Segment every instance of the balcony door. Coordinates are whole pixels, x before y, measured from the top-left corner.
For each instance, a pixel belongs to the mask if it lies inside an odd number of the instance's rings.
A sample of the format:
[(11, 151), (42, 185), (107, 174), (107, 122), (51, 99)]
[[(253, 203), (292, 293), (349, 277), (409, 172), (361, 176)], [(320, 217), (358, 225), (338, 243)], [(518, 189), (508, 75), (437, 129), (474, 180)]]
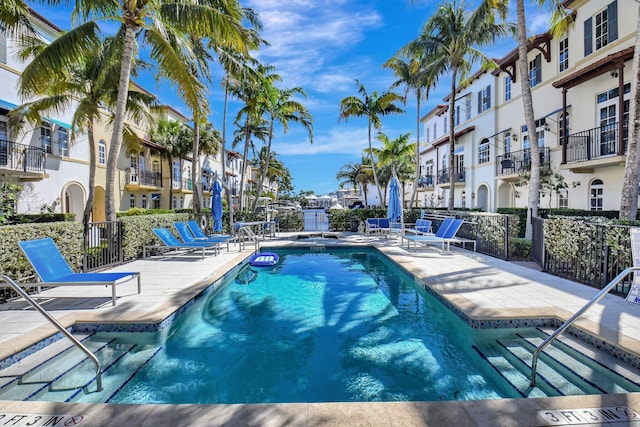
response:
[(613, 105), (600, 106), (599, 111), (600, 142), (599, 146), (600, 152), (597, 154), (601, 156), (604, 155), (615, 154), (616, 150), (617, 110), (617, 104), (611, 104)]

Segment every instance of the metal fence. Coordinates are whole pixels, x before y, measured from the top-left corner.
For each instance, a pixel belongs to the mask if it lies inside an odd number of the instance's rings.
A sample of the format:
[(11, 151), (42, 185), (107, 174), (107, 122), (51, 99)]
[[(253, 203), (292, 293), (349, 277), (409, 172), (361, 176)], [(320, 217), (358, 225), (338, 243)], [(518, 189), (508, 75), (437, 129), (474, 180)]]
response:
[(102, 222), (89, 223), (88, 230), (84, 238), (84, 248), (83, 271), (89, 271), (96, 270), (123, 263), (123, 251), (122, 247), (123, 227), (120, 221)]

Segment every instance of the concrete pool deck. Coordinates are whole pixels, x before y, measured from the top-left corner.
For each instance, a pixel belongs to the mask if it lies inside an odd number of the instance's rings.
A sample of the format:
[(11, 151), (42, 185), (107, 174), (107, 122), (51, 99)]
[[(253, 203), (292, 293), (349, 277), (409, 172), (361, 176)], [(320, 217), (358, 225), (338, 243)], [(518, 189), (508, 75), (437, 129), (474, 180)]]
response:
[[(314, 426), (318, 425), (427, 426), (640, 425), (640, 421), (576, 423), (570, 414), (556, 423), (543, 413), (584, 408), (626, 407), (640, 413), (640, 392), (630, 394), (557, 397), (538, 399), (509, 399), (455, 402), (311, 403), (307, 404), (239, 405), (122, 405), (0, 401), (0, 423), (4, 414), (52, 414), (84, 415), (83, 425), (116, 425), (120, 426), (169, 425), (209, 426), (214, 425), (275, 425)], [(320, 238), (294, 239), (298, 234), (280, 233), (279, 238), (260, 242), (262, 247), (292, 246), (367, 245), (375, 246), (471, 319), (554, 318), (565, 320), (586, 303), (598, 290), (529, 268), (468, 251), (453, 248), (447, 255), (432, 247), (408, 251), (400, 246), (400, 239), (379, 239), (345, 232), (338, 238)], [(198, 255), (138, 260), (118, 267), (113, 271), (140, 271), (142, 278), (142, 293), (137, 295), (135, 282), (118, 286), (118, 304), (112, 308), (109, 288), (91, 286), (74, 288), (66, 287), (55, 288), (38, 295), (38, 300), (66, 327), (78, 322), (160, 322), (211, 283), (248, 257), (253, 251), (238, 252), (237, 246), (232, 246), (230, 251), (201, 260)], [(581, 329), (633, 354), (640, 355), (640, 305), (628, 303), (621, 298), (608, 295), (576, 323)], [(53, 334), (55, 330), (36, 312), (20, 300), (0, 305), (0, 361)]]

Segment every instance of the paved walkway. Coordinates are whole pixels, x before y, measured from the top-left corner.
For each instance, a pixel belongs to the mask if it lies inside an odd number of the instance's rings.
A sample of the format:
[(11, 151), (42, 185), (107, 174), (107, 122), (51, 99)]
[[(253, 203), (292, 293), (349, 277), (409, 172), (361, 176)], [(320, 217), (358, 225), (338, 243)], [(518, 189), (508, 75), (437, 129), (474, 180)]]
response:
[[(626, 406), (640, 413), (640, 393), (618, 395), (588, 396), (536, 399), (506, 399), (483, 401), (449, 402), (325, 403), (261, 405), (101, 405), (0, 401), (0, 414), (80, 414), (86, 416), (83, 425), (116, 425), (120, 426), (167, 425), (209, 426), (214, 425), (281, 425), (310, 426), (320, 425), (423, 426), (514, 426), (549, 425), (539, 411)], [(445, 254), (433, 248), (408, 251), (401, 247), (399, 239), (380, 239), (345, 233), (338, 238), (293, 239), (300, 234), (282, 234), (279, 238), (262, 242), (262, 247), (325, 245), (374, 245), (472, 319), (555, 318), (564, 320), (580, 308), (595, 294), (596, 290), (519, 265), (458, 249)], [(250, 255), (250, 251), (239, 252), (236, 245), (231, 250), (202, 260), (199, 256), (143, 259), (118, 267), (114, 271), (140, 271), (142, 276), (142, 293), (137, 295), (135, 282), (118, 287), (118, 305), (111, 307), (110, 287), (53, 288), (39, 295), (39, 299), (64, 326), (79, 322), (160, 322), (200, 291)], [(577, 323), (581, 328), (626, 351), (640, 355), (640, 305), (629, 304), (619, 297), (607, 296)], [(0, 361), (55, 332), (40, 316), (21, 301), (0, 305)]]

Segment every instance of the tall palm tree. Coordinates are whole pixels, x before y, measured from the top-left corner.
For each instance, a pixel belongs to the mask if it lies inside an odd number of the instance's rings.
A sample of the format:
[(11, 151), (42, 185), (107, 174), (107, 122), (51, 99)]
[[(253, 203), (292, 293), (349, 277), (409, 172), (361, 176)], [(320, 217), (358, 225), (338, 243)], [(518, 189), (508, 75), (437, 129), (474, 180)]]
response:
[[(298, 87), (287, 89), (278, 89), (271, 84), (267, 84), (262, 87), (259, 106), (262, 112), (268, 116), (269, 129), (266, 156), (266, 164), (269, 164), (269, 159), (274, 133), (274, 125), (276, 122), (281, 125), (284, 133), (288, 132), (289, 123), (293, 122), (301, 124), (308, 131), (309, 142), (313, 143), (313, 120), (311, 115), (303, 104), (292, 98), (297, 95), (307, 96), (302, 88)], [(267, 175), (267, 170), (261, 170), (256, 197), (253, 203), (252, 210), (255, 211), (262, 188)]]
[(174, 169), (173, 164), (176, 158), (180, 159), (186, 155), (190, 150), (192, 146), (193, 137), (191, 128), (186, 125), (174, 120), (167, 120), (161, 119), (156, 122), (155, 127), (151, 132), (151, 136), (153, 141), (164, 147), (166, 151), (169, 165), (170, 198), (170, 207), (173, 207), (173, 183), (175, 178), (173, 174)]
[(416, 101), (416, 126), (415, 163), (415, 176), (413, 185), (413, 189), (409, 205), (412, 207), (417, 200), (416, 196), (419, 185), (420, 177), (420, 135), (421, 101), (428, 98), (428, 93), (431, 83), (428, 79), (429, 76), (424, 67), (425, 59), (420, 57), (421, 52), (418, 52), (416, 56), (404, 60), (399, 54), (383, 63), (383, 67), (392, 69), (397, 79), (390, 87), (393, 88), (403, 85), (405, 86), (405, 98), (412, 89), (415, 93)]
[[(415, 143), (409, 143), (410, 133), (402, 134), (393, 140), (383, 133), (379, 132), (376, 138), (382, 143), (381, 148), (377, 149), (373, 149), (378, 161), (377, 166), (385, 170), (388, 183), (395, 172), (399, 179), (403, 184), (403, 189), (407, 178), (406, 174), (408, 170), (413, 173), (415, 165), (414, 155)], [(386, 197), (386, 184), (385, 186), (385, 199)]]
[(380, 202), (383, 203), (382, 194), (377, 174), (373, 157), (372, 144), (372, 127), (378, 130), (382, 128), (381, 116), (392, 114), (404, 113), (404, 110), (396, 105), (397, 101), (404, 103), (404, 97), (392, 91), (386, 91), (380, 94), (376, 91), (369, 94), (363, 84), (356, 80), (360, 97), (356, 96), (348, 96), (341, 100), (340, 109), (339, 121), (344, 119), (346, 122), (351, 117), (366, 117), (368, 124), (368, 140), (370, 160), (374, 181), (376, 186)]
[(261, 141), (265, 144), (268, 139), (269, 131), (266, 120), (252, 112), (243, 109), (239, 114), (245, 114), (244, 118), (245, 122), (241, 124), (237, 121), (238, 128), (234, 133), (234, 139), (232, 145), (234, 148), (241, 143), (243, 143), (243, 160), (240, 181), (239, 208), (242, 211), (244, 207), (244, 189), (247, 178), (247, 170), (249, 163), (249, 151), (255, 152), (255, 147), (253, 142), (253, 138)]
[(507, 12), (507, 0), (483, 0), (476, 10), (468, 12), (463, 1), (459, 3), (454, 0), (440, 5), (438, 9), (425, 24), (421, 34), (403, 49), (409, 56), (420, 55), (429, 61), (426, 66), (427, 80), (436, 83), (441, 76), (450, 75), (451, 79), (448, 111), (449, 115), (449, 192), (448, 209), (454, 209), (455, 121), (455, 94), (470, 72), (474, 64), (481, 62), (484, 68), (496, 67), (494, 61), (483, 54), (480, 48), (495, 43), (496, 39), (507, 35), (512, 27), (497, 21), (497, 15), (503, 19)]
[[(639, 189), (638, 183), (640, 180), (640, 157), (638, 140), (640, 137), (640, 90), (637, 88), (640, 81), (640, 54), (634, 54), (632, 65), (632, 80), (631, 85), (629, 123), (629, 134), (625, 167), (625, 171), (622, 190), (620, 213), (619, 215), (621, 219), (635, 220), (637, 216), (638, 193)], [(637, 19), (637, 27), (635, 43), (635, 52), (640, 52), (640, 8)]]
[[(103, 20), (112, 20), (120, 23), (125, 47), (121, 50), (118, 96), (116, 101), (112, 135), (107, 162), (106, 199), (106, 214), (109, 221), (115, 220), (116, 211), (114, 190), (116, 165), (122, 144), (126, 102), (133, 64), (139, 51), (138, 42), (150, 46), (149, 55), (152, 62), (158, 65), (157, 77), (167, 79), (177, 86), (179, 94), (191, 111), (206, 111), (202, 83), (191, 71), (195, 59), (190, 40), (210, 39), (234, 50), (246, 51), (247, 32), (243, 25), (247, 22), (247, 11), (241, 7), (238, 0), (206, 0), (195, 2), (184, 0), (127, 0), (119, 2), (106, 2), (98, 0), (76, 0), (72, 15), (82, 21)], [(50, 59), (54, 65), (62, 66), (70, 60), (64, 49), (72, 45), (67, 45)], [(49, 5), (60, 5), (64, 0), (48, 0)], [(82, 25), (73, 28), (69, 33), (76, 33)]]
[[(86, 54), (79, 61), (73, 62), (62, 68), (43, 68), (41, 62), (37, 60), (30, 62), (23, 71), (19, 84), (18, 92), (22, 98), (38, 98), (21, 106), (11, 116), (10, 122), (18, 127), (25, 121), (37, 126), (42, 122), (41, 114), (45, 112), (54, 112), (59, 113), (74, 109), (70, 138), (73, 142), (79, 133), (87, 134), (89, 149), (89, 176), (87, 200), (83, 214), (83, 223), (87, 232), (94, 202), (95, 176), (97, 159), (96, 159), (94, 131), (96, 124), (102, 121), (103, 117), (109, 116), (108, 109), (115, 105), (119, 75), (118, 55), (122, 48), (118, 38), (109, 38), (105, 40), (91, 39)], [(149, 120), (148, 109), (154, 98), (142, 92), (133, 91), (128, 93), (126, 105), (127, 114), (135, 121)], [(30, 54), (40, 54), (45, 58), (51, 50), (57, 50), (56, 46), (34, 43), (30, 49)], [(125, 133), (132, 134), (128, 128)]]
[(355, 192), (358, 188), (358, 175), (361, 169), (361, 164), (352, 161), (344, 165), (342, 165), (336, 175), (340, 189), (346, 186), (351, 186)]
[[(275, 182), (289, 188), (291, 184), (291, 177), (290, 172), (282, 162), (277, 158), (277, 154), (275, 151), (267, 152), (267, 147), (263, 146), (259, 151), (255, 161), (261, 170), (266, 171), (266, 175), (270, 182)], [(267, 165), (267, 157), (269, 162)]]
[[(525, 122), (527, 126), (530, 146), (531, 164), (531, 171), (529, 183), (528, 204), (525, 238), (532, 239), (532, 217), (537, 216), (540, 196), (540, 151), (538, 137), (536, 130), (535, 118), (529, 73), (527, 56), (529, 49), (529, 42), (527, 34), (524, 0), (516, 0), (518, 55), (518, 69), (521, 85)], [(556, 35), (564, 32), (569, 22), (569, 16), (560, 2), (556, 0), (552, 0), (554, 11), (551, 22), (551, 32)], [(549, 0), (537, 0), (540, 5), (547, 4)]]

